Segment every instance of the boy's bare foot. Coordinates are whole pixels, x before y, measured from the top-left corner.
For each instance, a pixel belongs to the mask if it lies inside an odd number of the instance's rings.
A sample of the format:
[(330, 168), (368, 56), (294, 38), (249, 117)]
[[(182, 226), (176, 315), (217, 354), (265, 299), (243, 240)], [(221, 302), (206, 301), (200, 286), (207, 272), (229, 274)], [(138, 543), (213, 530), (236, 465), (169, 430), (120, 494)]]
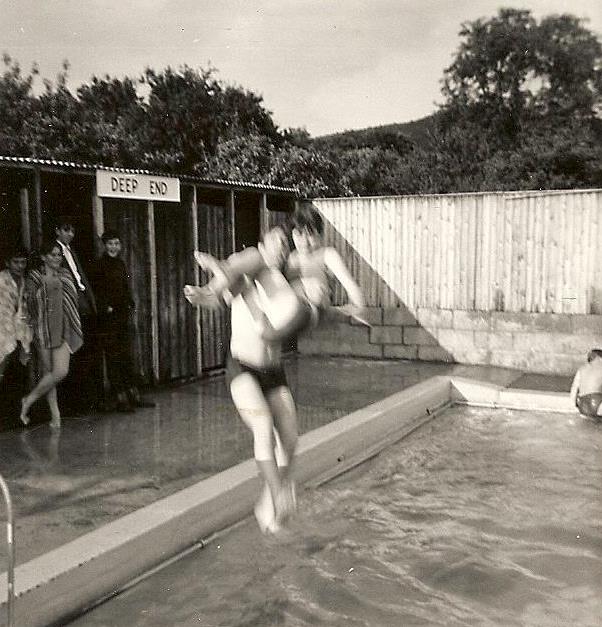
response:
[(57, 417), (53, 417), (50, 422), (50, 426), (52, 430), (57, 430), (61, 428), (61, 417), (59, 416)]
[(280, 529), (280, 525), (276, 521), (274, 507), (270, 491), (267, 485), (264, 486), (254, 508), (254, 513), (260, 529), (262, 533), (275, 533)]
[(183, 289), (184, 295), (185, 297), (192, 305), (209, 309), (220, 309), (222, 306), (222, 301), (218, 297), (213, 290), (207, 288), (207, 286), (201, 287), (190, 285), (185, 285)]

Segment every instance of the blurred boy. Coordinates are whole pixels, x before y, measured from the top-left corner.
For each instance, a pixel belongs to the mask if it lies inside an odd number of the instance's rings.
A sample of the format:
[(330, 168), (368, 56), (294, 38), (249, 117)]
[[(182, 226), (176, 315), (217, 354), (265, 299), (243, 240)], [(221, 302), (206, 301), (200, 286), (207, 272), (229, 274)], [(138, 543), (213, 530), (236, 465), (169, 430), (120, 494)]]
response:
[[(315, 209), (302, 209), (295, 212), (292, 221), (292, 237), (295, 249), (289, 256), (286, 275), (291, 282), (298, 280), (301, 284), (308, 301), (315, 309), (316, 317), (323, 311), (341, 314), (349, 316), (369, 326), (364, 316), (365, 300), (360, 288), (352, 276), (337, 250), (332, 247), (323, 247), (323, 219)], [(330, 307), (328, 274), (332, 275), (344, 288), (350, 301), (348, 305), (337, 307)]]

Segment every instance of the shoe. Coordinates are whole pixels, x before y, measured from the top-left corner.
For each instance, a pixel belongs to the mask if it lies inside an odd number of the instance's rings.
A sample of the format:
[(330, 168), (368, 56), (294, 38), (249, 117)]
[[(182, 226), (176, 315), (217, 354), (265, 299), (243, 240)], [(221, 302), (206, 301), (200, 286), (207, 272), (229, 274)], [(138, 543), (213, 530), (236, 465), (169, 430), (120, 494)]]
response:
[(117, 406), (116, 411), (120, 413), (134, 413), (135, 411), (135, 407), (129, 403), (121, 403), (121, 402), (117, 404)]
[(133, 406), (139, 408), (152, 408), (156, 407), (156, 403), (155, 403), (151, 401), (140, 399), (132, 401)]

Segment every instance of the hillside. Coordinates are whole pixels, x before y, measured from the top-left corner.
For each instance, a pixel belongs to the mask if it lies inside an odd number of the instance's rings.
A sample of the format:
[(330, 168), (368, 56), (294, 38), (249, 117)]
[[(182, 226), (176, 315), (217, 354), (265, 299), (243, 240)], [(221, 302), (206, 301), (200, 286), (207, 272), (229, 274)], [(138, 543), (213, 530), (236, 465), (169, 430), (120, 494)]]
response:
[(368, 128), (345, 131), (338, 133), (320, 136), (313, 139), (313, 143), (318, 147), (325, 148), (334, 148), (343, 150), (364, 147), (373, 147), (392, 148), (402, 153), (406, 151), (412, 144), (423, 144), (429, 131), (435, 125), (437, 113), (417, 120), (404, 123), (396, 123)]

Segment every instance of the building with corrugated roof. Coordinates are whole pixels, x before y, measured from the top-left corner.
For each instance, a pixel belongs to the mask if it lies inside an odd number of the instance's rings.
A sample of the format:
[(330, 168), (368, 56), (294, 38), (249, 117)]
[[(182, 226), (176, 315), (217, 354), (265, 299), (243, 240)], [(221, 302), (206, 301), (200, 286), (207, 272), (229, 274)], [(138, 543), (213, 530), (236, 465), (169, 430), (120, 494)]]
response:
[(117, 229), (122, 239), (124, 259), (129, 270), (136, 303), (134, 339), (137, 368), (143, 382), (152, 383), (186, 379), (223, 366), (229, 335), (229, 322), (226, 313), (197, 311), (186, 302), (182, 294), (183, 285), (204, 282), (192, 254), (196, 248), (222, 258), (234, 251), (257, 243), (262, 232), (276, 224), (282, 223), (294, 208), (298, 195), (296, 189), (247, 182), (175, 175), (136, 169), (113, 168), (97, 165), (24, 157), (0, 156), (0, 254), (17, 241), (35, 250), (45, 236), (53, 236), (56, 221), (67, 217), (76, 229), (75, 245), (85, 269), (91, 268), (100, 251), (100, 237), (106, 228)]

